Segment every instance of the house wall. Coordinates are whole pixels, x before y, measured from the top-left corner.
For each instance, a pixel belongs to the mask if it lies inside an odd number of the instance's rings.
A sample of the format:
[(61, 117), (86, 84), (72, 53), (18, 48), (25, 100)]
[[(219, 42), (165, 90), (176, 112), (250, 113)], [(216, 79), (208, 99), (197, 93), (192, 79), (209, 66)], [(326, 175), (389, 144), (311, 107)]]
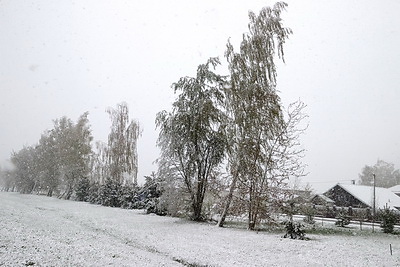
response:
[(311, 201), (311, 203), (315, 204), (316, 205), (329, 206), (333, 206), (334, 204), (335, 203), (328, 202), (319, 196), (318, 195), (314, 197), (313, 197)]
[(334, 201), (335, 202), (335, 206), (342, 207), (351, 207), (349, 206), (356, 208), (365, 208), (370, 207), (356, 198), (341, 187), (337, 185), (323, 194), (328, 197)]

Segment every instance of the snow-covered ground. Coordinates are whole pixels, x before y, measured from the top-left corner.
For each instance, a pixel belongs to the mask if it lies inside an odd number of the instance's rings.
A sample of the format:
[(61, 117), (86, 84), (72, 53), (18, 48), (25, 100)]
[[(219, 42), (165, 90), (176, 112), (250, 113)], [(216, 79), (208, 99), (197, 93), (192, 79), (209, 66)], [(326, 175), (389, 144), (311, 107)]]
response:
[[(284, 239), (280, 233), (252, 232), (241, 229), (221, 228), (205, 223), (195, 223), (180, 219), (145, 214), (141, 211), (110, 208), (78, 202), (60, 200), (41, 196), (0, 192), (0, 266), (154, 266), (307, 266), (400, 266), (400, 237), (381, 233), (374, 234), (357, 231), (352, 235), (306, 235), (312, 239), (305, 241)], [(394, 254), (390, 256), (390, 243)]]

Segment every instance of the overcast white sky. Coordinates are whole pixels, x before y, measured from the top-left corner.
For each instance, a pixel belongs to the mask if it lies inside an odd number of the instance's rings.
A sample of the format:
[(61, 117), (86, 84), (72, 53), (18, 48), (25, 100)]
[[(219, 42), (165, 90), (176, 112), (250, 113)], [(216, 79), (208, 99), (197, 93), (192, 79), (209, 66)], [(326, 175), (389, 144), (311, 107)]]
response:
[[(219, 56), (222, 60), (228, 37), (235, 45), (239, 44), (242, 33), (247, 30), (248, 10), (259, 11), (264, 5), (272, 5), (274, 1), (114, 1), (98, 0), (88, 1), (1, 0), (0, 8), (0, 165), (4, 165), (12, 150), (18, 151), (25, 145), (34, 145), (46, 129), (52, 128), (52, 120), (65, 115), (74, 120), (89, 110), (94, 139), (105, 141), (111, 125), (105, 109), (123, 101), (127, 102), (130, 108), (131, 117), (139, 120), (144, 131), (139, 143), (139, 180), (157, 169), (153, 162), (160, 154), (155, 145), (158, 133), (155, 129), (154, 119), (157, 112), (169, 108), (174, 96), (170, 85), (182, 76), (194, 75), (197, 66), (211, 56)], [(302, 1), (287, 1), (289, 7), (283, 15), (285, 25), (294, 31), (285, 48), (286, 64), (278, 64), (278, 87), (285, 105), (300, 98), (306, 103), (310, 126), (302, 141), (307, 153), (305, 160), (310, 174), (302, 181), (320, 184), (357, 179), (363, 165), (373, 165), (378, 158), (394, 163), (400, 169), (400, 85), (400, 1)]]

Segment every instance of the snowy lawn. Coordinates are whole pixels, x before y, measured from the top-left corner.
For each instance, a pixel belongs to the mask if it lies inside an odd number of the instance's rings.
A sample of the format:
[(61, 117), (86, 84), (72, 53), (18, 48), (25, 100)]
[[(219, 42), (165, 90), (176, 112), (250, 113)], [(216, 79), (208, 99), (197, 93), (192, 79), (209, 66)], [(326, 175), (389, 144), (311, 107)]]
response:
[[(311, 240), (305, 241), (285, 239), (281, 238), (283, 233), (251, 232), (241, 229), (221, 228), (205, 223), (195, 223), (180, 219), (145, 214), (141, 211), (110, 208), (79, 202), (61, 200), (40, 196), (0, 192), (0, 266), (182, 266), (335, 266), (400, 266), (400, 236), (354, 230), (351, 234), (338, 234), (334, 235), (312, 234), (307, 235)], [(393, 255), (388, 251), (391, 243), (393, 250)]]

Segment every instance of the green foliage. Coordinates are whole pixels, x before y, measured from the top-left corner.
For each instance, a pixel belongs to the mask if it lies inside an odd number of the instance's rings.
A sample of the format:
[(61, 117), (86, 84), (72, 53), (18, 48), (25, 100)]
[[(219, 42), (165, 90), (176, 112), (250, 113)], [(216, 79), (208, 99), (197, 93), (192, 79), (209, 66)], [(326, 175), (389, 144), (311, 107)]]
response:
[(84, 177), (78, 181), (78, 182), (75, 189), (75, 196), (77, 201), (89, 201), (90, 189), (90, 182), (88, 178)]
[[(249, 33), (244, 34), (241, 42), (239, 51), (235, 51), (234, 47), (229, 41), (225, 55), (229, 65), (231, 83), (225, 90), (227, 115), (229, 119), (227, 124), (228, 152), (228, 163), (229, 171), (232, 176), (232, 182), (227, 207), (234, 191), (235, 187), (242, 197), (248, 203), (243, 203), (247, 209), (249, 221), (249, 229), (253, 229), (262, 217), (268, 217), (269, 211), (266, 207), (273, 203), (278, 203), (284, 187), (289, 177), (297, 177), (303, 175), (304, 167), (300, 160), (303, 156), (304, 150), (299, 147), (299, 136), (303, 131), (296, 128), (305, 115), (301, 113), (305, 105), (300, 102), (292, 104), (285, 113), (276, 87), (277, 83), (277, 72), (275, 64), (276, 57), (283, 58), (283, 46), (286, 40), (293, 31), (283, 26), (281, 15), (287, 5), (282, 2), (278, 2), (271, 8), (267, 7), (262, 9), (258, 15), (249, 11)], [(221, 218), (225, 217), (227, 208), (226, 207)]]
[(162, 161), (170, 164), (176, 171), (175, 177), (183, 180), (183, 184), (190, 197), (192, 212), (194, 220), (201, 220), (202, 216), (202, 207), (205, 195), (207, 191), (209, 177), (212, 172), (221, 162), (224, 156), (226, 144), (223, 129), (224, 114), (221, 110), (221, 105), (224, 97), (222, 91), (225, 81), (224, 77), (216, 74), (210, 69), (220, 64), (218, 58), (210, 58), (206, 63), (198, 66), (196, 77), (182, 77), (178, 82), (173, 84), (174, 93), (180, 92), (173, 104), (172, 112), (163, 111), (158, 113), (156, 121), (157, 125), (160, 131), (157, 145), (161, 148), (161, 155)]
[[(119, 207), (127, 209), (141, 209), (145, 208), (145, 203), (141, 200), (140, 195), (140, 189), (135, 185), (128, 185), (122, 186), (119, 182), (112, 179), (106, 179), (105, 183), (101, 185), (98, 183), (90, 183), (90, 185), (87, 189), (87, 183), (83, 181), (80, 183), (82, 190), (78, 191), (84, 191), (83, 195), (87, 193), (86, 201), (95, 204), (99, 204), (104, 206), (115, 207)], [(77, 190), (76, 195), (81, 195)]]
[(89, 172), (89, 164), (91, 152), (91, 143), (92, 139), (91, 132), (87, 117), (87, 112), (80, 116), (76, 123), (66, 117), (55, 120), (53, 129), (47, 131), (43, 133), (37, 145), (26, 147), (19, 151), (13, 154), (11, 160), (15, 167), (12, 173), (12, 177), (14, 177), (17, 190), (23, 193), (29, 193), (33, 192), (42, 193), (43, 190), (47, 190), (47, 195), (51, 196), (55, 193), (62, 192), (61, 197), (70, 198), (76, 183), (80, 178), (88, 176)]
[(119, 201), (122, 208), (127, 209), (143, 209), (144, 207), (139, 198), (138, 192), (138, 188), (134, 185), (125, 185), (120, 188)]
[(159, 161), (159, 168), (157, 174), (159, 182), (159, 188), (162, 193), (158, 199), (157, 205), (161, 210), (165, 211), (167, 215), (178, 217), (184, 217), (188, 218), (192, 212), (190, 206), (190, 196), (186, 189), (184, 184), (182, 180), (176, 177), (176, 170), (171, 166), (170, 162), (165, 162), (165, 157)]
[(286, 232), (284, 236), (284, 238), (288, 238), (289, 237), (292, 239), (298, 239), (303, 240), (305, 239), (305, 235), (304, 226), (302, 223), (293, 221), (292, 220), (288, 220), (284, 222), (283, 222)]
[(159, 203), (159, 199), (161, 196), (161, 191), (158, 179), (153, 179), (150, 177), (146, 177), (146, 183), (142, 188), (133, 184), (129, 185), (121, 185), (121, 183), (112, 179), (107, 179), (103, 185), (96, 182), (90, 184), (89, 179), (85, 178), (80, 179), (76, 186), (75, 191), (76, 200), (81, 201), (87, 201), (94, 204), (99, 204), (104, 206), (117, 207), (128, 209), (146, 209), (148, 213), (155, 213), (159, 215), (166, 215), (165, 209)]
[(88, 202), (92, 203), (93, 204), (100, 204), (99, 193), (100, 187), (99, 183), (95, 182), (94, 183), (90, 183), (90, 186), (88, 191), (89, 193), (88, 198)]
[(144, 199), (145, 207), (148, 214), (150, 213), (154, 213), (158, 215), (166, 215), (167, 213), (166, 207), (161, 204), (163, 203), (160, 203), (160, 198), (162, 194), (162, 192), (160, 180), (156, 177), (155, 173), (153, 173), (149, 176), (145, 176), (146, 181), (140, 193), (142, 198)]
[(12, 176), (15, 180), (15, 184), (17, 185), (17, 190), (22, 193), (32, 193), (36, 184), (40, 181), (38, 178), (40, 171), (38, 168), (38, 162), (37, 158), (38, 156), (37, 152), (37, 148), (31, 147), (25, 147), (18, 152), (12, 154), (11, 161), (15, 167), (14, 172), (13, 170)]
[(65, 117), (54, 121), (54, 128), (50, 133), (49, 137), (56, 141), (55, 144), (55, 152), (57, 165), (60, 176), (62, 188), (64, 190), (63, 195), (68, 200), (72, 195), (75, 184), (80, 178), (89, 176), (89, 167), (90, 155), (92, 151), (91, 146), (92, 137), (87, 117), (89, 113), (85, 112), (78, 120), (76, 124), (69, 119)]
[(382, 228), (384, 233), (393, 233), (394, 229), (394, 226), (398, 220), (398, 216), (394, 211), (389, 209), (390, 208), (386, 208), (384, 209), (379, 211), (379, 215), (378, 215), (381, 221), (380, 227)]
[(122, 187), (118, 180), (116, 181), (112, 179), (107, 179), (105, 183), (106, 184), (101, 185), (99, 191), (99, 203), (104, 206), (115, 207), (121, 207), (121, 201)]

